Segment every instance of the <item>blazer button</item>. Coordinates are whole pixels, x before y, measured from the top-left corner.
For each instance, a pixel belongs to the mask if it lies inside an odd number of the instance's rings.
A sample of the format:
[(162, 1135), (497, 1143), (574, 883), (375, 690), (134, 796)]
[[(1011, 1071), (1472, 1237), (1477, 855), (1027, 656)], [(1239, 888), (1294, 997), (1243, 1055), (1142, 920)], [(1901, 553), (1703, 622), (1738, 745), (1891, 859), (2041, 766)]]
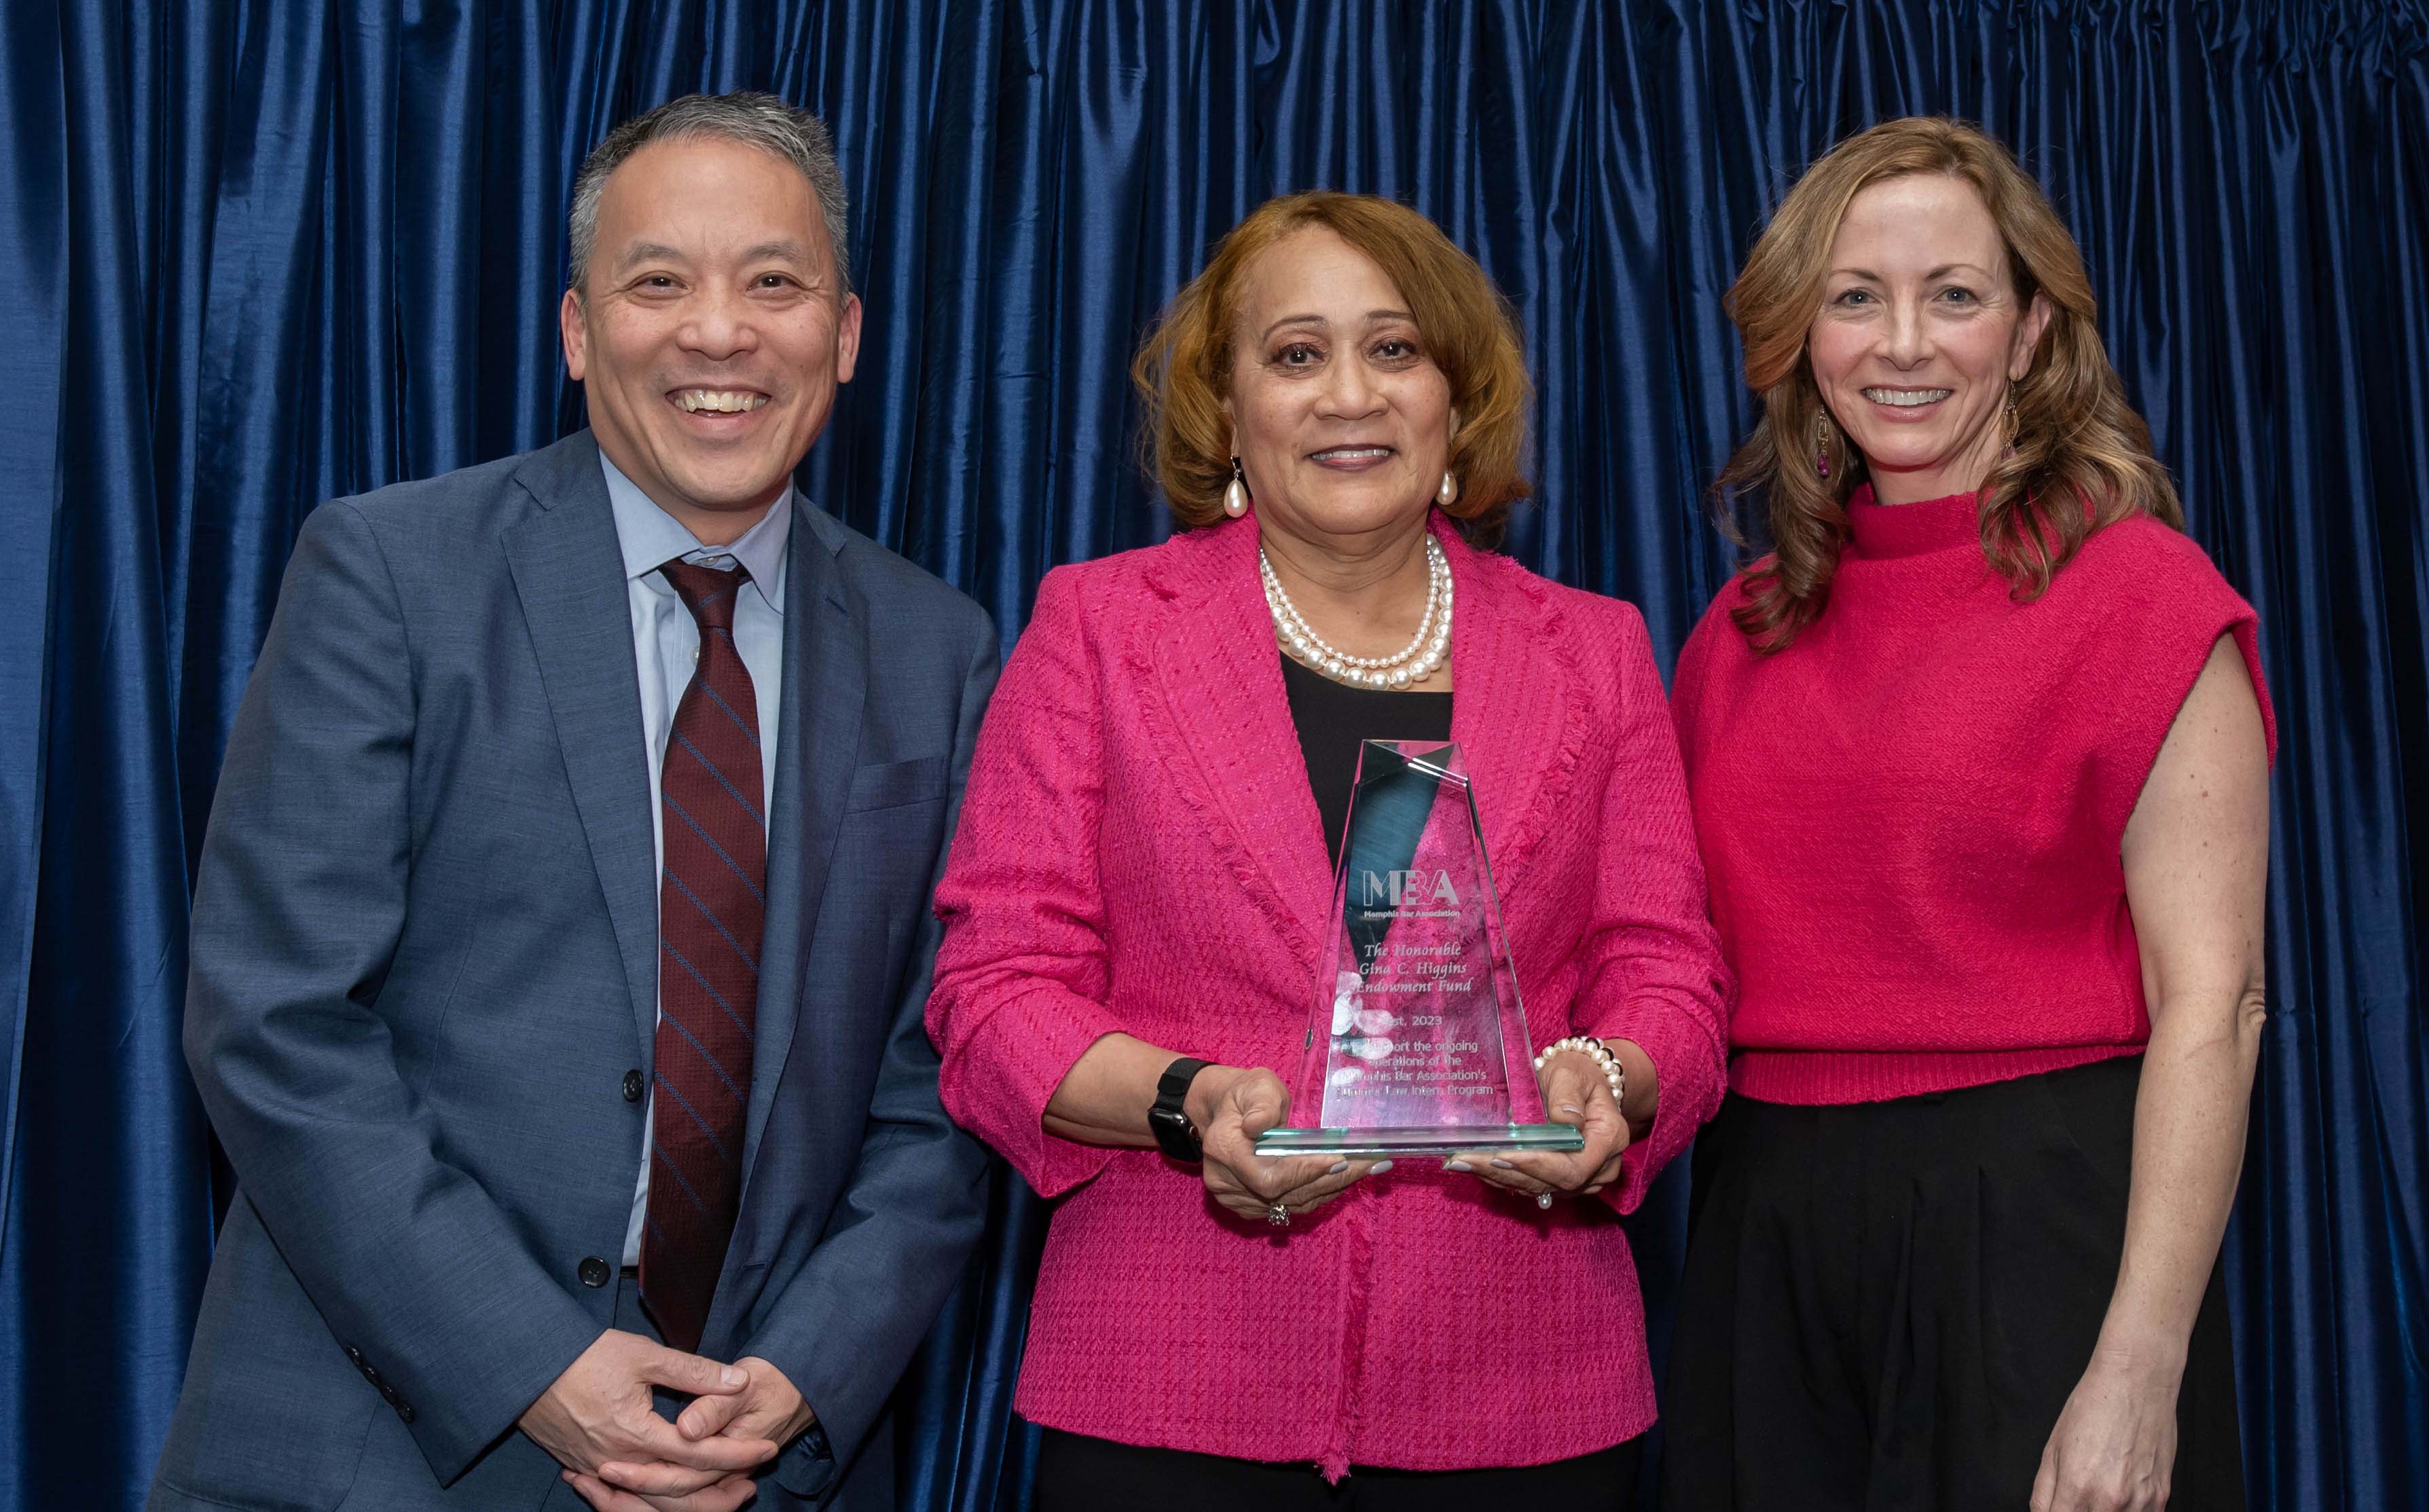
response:
[(416, 1414), (414, 1408), (408, 1404), (398, 1404), (395, 1408), (398, 1416), (403, 1422), (409, 1425), (415, 1421)]
[(579, 1261), (578, 1277), (584, 1285), (593, 1289), (603, 1288), (608, 1282), (612, 1274), (611, 1269), (605, 1260), (597, 1257), (587, 1257)]
[(622, 1097), (629, 1103), (639, 1103), (646, 1086), (640, 1070), (633, 1069), (624, 1074), (621, 1084)]

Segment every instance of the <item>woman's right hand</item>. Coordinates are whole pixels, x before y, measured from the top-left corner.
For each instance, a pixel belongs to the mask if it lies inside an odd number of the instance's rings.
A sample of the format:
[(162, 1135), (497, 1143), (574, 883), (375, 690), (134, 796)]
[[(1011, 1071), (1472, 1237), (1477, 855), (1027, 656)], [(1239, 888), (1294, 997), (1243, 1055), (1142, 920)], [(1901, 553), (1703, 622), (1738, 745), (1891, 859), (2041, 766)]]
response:
[(1192, 1083), (1183, 1107), (1201, 1135), (1203, 1181), (1208, 1193), (1225, 1208), (1244, 1218), (1269, 1221), (1276, 1204), (1296, 1218), (1332, 1200), (1363, 1177), (1390, 1169), (1389, 1160), (1347, 1160), (1326, 1156), (1260, 1157), (1254, 1153), (1255, 1140), (1286, 1120), (1290, 1096), (1278, 1076), (1266, 1069), (1209, 1065), (1199, 1072)]

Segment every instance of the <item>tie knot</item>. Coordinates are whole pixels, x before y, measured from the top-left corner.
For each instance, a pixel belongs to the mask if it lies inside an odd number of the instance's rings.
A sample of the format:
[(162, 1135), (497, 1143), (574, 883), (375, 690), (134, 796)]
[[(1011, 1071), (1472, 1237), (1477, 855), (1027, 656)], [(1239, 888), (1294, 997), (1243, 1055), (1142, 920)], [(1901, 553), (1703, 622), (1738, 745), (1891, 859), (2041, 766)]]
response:
[(728, 571), (677, 558), (663, 564), (660, 569), (703, 632), (711, 630), (731, 631), (735, 619), (735, 599), (741, 585), (748, 581), (748, 570), (738, 563)]

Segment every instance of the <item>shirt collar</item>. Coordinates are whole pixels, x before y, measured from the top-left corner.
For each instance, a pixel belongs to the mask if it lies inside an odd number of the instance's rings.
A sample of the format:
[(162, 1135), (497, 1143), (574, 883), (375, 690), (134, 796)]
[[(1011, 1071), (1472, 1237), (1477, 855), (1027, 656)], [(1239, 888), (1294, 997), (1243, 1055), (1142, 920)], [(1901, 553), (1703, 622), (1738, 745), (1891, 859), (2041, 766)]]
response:
[(732, 555), (750, 573), (751, 584), (769, 608), (782, 616), (789, 534), (795, 489), (789, 485), (764, 517), (729, 548), (706, 548), (690, 531), (655, 503), (601, 451), (600, 455), (628, 581), (649, 575), (669, 559)]

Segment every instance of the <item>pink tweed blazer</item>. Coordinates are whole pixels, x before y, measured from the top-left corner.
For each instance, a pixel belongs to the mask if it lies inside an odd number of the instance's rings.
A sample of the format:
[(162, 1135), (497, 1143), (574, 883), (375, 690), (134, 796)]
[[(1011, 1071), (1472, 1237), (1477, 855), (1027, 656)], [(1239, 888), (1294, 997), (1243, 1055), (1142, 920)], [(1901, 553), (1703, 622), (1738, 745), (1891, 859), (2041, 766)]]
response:
[(1437, 1470), (1544, 1463), (1596, 1451), (1645, 1431), (1656, 1415), (1640, 1293), (1619, 1217), (1716, 1108), (1724, 1086), (1727, 977), (1713, 933), (1671, 723), (1641, 616), (1628, 604), (1557, 585), (1441, 531), (1455, 583), (1453, 735), (1467, 756), (1535, 1047), (1573, 1031), (1637, 1041), (1659, 1068), (1660, 1116), (1604, 1199), (1539, 1208), (1426, 1160), (1407, 1160), (1283, 1231), (1235, 1219), (1204, 1197), (1198, 1171), (1149, 1150), (1108, 1150), (1047, 1135), (1040, 1115), (1063, 1076), (1096, 1038), (1115, 1030), (1213, 1061), (1272, 1068), (1293, 1080), (1316, 987), (1332, 881), (1258, 577), (1254, 518), (1050, 573), (987, 712), (936, 909), (945, 925), (928, 1011), (948, 1109), (1055, 1200), (1016, 1405), (1034, 1423), (1122, 1441), (1264, 1460)]

